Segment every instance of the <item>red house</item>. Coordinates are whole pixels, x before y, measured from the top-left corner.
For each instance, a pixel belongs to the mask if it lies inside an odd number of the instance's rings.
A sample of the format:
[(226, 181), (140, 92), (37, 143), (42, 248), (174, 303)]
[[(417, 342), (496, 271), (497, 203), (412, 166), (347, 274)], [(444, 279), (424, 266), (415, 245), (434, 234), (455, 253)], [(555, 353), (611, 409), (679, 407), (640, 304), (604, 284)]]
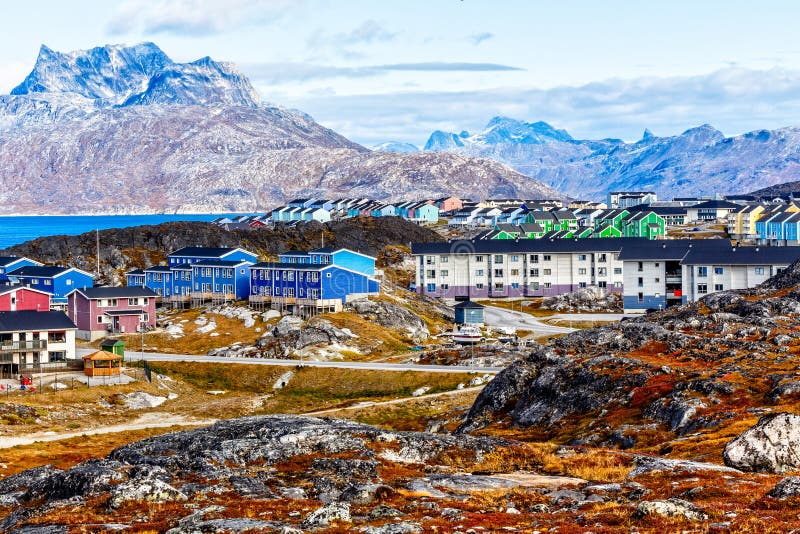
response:
[(100, 287), (77, 289), (68, 294), (68, 315), (78, 327), (77, 337), (81, 339), (94, 340), (113, 334), (135, 333), (145, 329), (154, 328), (156, 319), (155, 308), (157, 294), (150, 289), (143, 287), (127, 286), (129, 287)]
[(46, 292), (23, 286), (15, 285), (10, 286), (0, 287), (0, 311), (39, 311), (43, 312), (50, 311), (50, 294)]

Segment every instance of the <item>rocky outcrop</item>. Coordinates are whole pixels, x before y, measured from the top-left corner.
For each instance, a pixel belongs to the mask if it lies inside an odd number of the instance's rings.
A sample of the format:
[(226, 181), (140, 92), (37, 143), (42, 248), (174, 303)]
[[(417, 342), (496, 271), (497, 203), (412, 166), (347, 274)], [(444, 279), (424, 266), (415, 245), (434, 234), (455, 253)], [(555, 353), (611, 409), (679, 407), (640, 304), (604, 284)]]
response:
[(775, 487), (772, 488), (768, 494), (768, 496), (778, 499), (783, 499), (792, 498), (800, 496), (800, 477), (796, 476), (791, 476), (783, 479), (777, 483)]
[(640, 502), (637, 507), (638, 513), (644, 516), (651, 515), (659, 515), (664, 517), (685, 519), (691, 521), (703, 521), (708, 519), (708, 514), (698, 507), (687, 501), (675, 498), (666, 500), (646, 501)]
[(430, 333), (424, 321), (417, 315), (408, 309), (398, 305), (384, 301), (365, 300), (352, 301), (349, 306), (357, 313), (363, 317), (384, 327), (393, 329), (404, 333), (416, 343), (426, 340)]
[(761, 471), (779, 473), (794, 470), (800, 467), (800, 415), (785, 413), (778, 413), (765, 416), (759, 419), (758, 423), (738, 436), (726, 445), (723, 455), (726, 465), (747, 471)]
[(598, 288), (584, 288), (576, 291), (546, 298), (542, 300), (540, 307), (543, 309), (564, 312), (601, 312), (622, 311), (622, 298), (620, 293), (609, 292)]

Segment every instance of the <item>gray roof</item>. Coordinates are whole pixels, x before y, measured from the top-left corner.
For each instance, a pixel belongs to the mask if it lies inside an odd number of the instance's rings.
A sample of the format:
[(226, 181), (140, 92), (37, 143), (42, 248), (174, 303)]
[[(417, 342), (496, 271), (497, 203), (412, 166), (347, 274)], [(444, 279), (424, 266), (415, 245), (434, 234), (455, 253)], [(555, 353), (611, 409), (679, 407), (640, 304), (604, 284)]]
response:
[(685, 265), (788, 265), (800, 258), (800, 247), (784, 246), (786, 247), (733, 247), (729, 250), (725, 251), (693, 250), (688, 253), (681, 263)]
[(236, 250), (236, 248), (224, 247), (185, 247), (171, 253), (170, 256), (181, 256), (204, 257), (213, 258), (225, 255)]
[(692, 208), (703, 209), (725, 209), (738, 210), (741, 206), (741, 205), (726, 201), (722, 200), (709, 200), (692, 206)]
[(90, 299), (109, 298), (122, 298), (145, 297), (157, 297), (157, 294), (150, 289), (145, 287), (131, 286), (102, 286), (90, 288), (80, 289), (75, 290)]
[(459, 303), (454, 306), (454, 309), (482, 309), (486, 307), (482, 305), (468, 300)]
[(11, 275), (18, 276), (38, 277), (47, 278), (53, 277), (62, 274), (70, 269), (69, 267), (53, 266), (24, 266), (10, 272)]
[(193, 264), (194, 267), (235, 267), (240, 265), (244, 263), (253, 264), (246, 260), (205, 260)]
[(712, 254), (719, 254), (731, 249), (730, 241), (723, 239), (676, 239), (674, 240), (646, 240), (642, 242), (633, 242), (623, 246), (619, 256), (620, 260), (626, 261), (673, 260), (682, 260), (690, 250), (697, 250)]
[(0, 312), (0, 332), (35, 331), (61, 330), (76, 329), (76, 325), (72, 322), (64, 312), (58, 311), (46, 311), (42, 312), (32, 311), (8, 311), (6, 312)]
[(445, 242), (425, 243), (412, 243), (412, 254), (479, 254), (504, 253), (531, 253), (618, 252), (627, 244), (649, 242), (647, 238), (621, 238), (599, 238), (537, 239), (505, 240), (501, 239), (495, 240), (458, 240)]

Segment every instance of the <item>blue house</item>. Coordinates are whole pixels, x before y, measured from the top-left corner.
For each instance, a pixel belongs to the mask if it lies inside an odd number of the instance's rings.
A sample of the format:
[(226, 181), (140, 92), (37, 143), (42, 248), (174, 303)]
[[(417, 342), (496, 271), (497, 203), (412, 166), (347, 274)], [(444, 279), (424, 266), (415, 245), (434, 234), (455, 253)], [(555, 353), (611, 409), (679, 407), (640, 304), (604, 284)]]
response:
[(218, 300), (225, 301), (245, 299), (249, 296), (249, 290), (250, 268), (254, 263), (241, 260), (207, 260), (192, 264), (192, 297), (197, 300)]
[(8, 280), (8, 273), (16, 269), (27, 266), (42, 266), (43, 264), (37, 261), (25, 257), (9, 256), (0, 257), (0, 282), (4, 282)]
[(340, 311), (344, 303), (351, 299), (379, 293), (379, 282), (373, 277), (375, 258), (351, 250), (323, 248), (306, 253), (293, 252), (280, 255), (278, 262), (264, 262), (253, 265), (250, 269), (250, 304), (255, 307), (270, 305), (292, 310), (297, 313), (332, 311)]
[(94, 276), (77, 268), (53, 266), (29, 265), (12, 270), (8, 274), (9, 280), (52, 294), (51, 306), (55, 308), (64, 308), (67, 304), (67, 295), (74, 290), (93, 287)]
[(179, 265), (171, 268), (172, 276), (172, 286), (171, 295), (169, 299), (173, 306), (182, 305), (189, 302), (192, 291), (192, 265)]
[(248, 251), (240, 248), (193, 247), (185, 247), (172, 253), (168, 257), (168, 264), (171, 268), (176, 265), (191, 264), (204, 260), (249, 261), (253, 263), (259, 260), (257, 254)]
[(161, 297), (169, 297), (172, 293), (172, 280), (173, 274), (171, 269), (166, 266), (154, 266), (144, 269), (143, 271), (145, 275), (145, 281), (143, 285), (151, 290)]
[(126, 286), (131, 287), (145, 287), (145, 279), (146, 277), (144, 269), (136, 269), (126, 273)]

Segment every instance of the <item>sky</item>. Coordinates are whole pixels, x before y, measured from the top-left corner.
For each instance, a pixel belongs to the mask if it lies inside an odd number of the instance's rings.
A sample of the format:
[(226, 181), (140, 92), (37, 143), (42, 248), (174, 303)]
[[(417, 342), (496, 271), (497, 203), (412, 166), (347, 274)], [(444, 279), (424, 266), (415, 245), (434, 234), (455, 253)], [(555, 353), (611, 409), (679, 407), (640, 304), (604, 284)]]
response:
[(42, 43), (61, 52), (109, 44), (153, 41), (175, 61), (190, 61), (206, 56), (235, 63), (251, 80), (265, 102), (302, 110), (348, 138), (368, 146), (387, 141), (411, 142), (421, 147), (433, 130), (479, 132), (493, 116), (502, 115), (530, 122), (544, 120), (578, 138), (640, 138), (645, 127), (657, 135), (676, 135), (689, 128), (708, 122), (728, 135), (800, 124), (800, 42), (796, 37), (796, 21), (800, 19), (800, 1), (693, 0), (648, 1), (428, 0), (118, 0), (81, 0), (77, 2), (41, 0), (32, 5), (23, 2), (5, 3), (0, 26), (0, 94), (6, 94), (30, 72)]

